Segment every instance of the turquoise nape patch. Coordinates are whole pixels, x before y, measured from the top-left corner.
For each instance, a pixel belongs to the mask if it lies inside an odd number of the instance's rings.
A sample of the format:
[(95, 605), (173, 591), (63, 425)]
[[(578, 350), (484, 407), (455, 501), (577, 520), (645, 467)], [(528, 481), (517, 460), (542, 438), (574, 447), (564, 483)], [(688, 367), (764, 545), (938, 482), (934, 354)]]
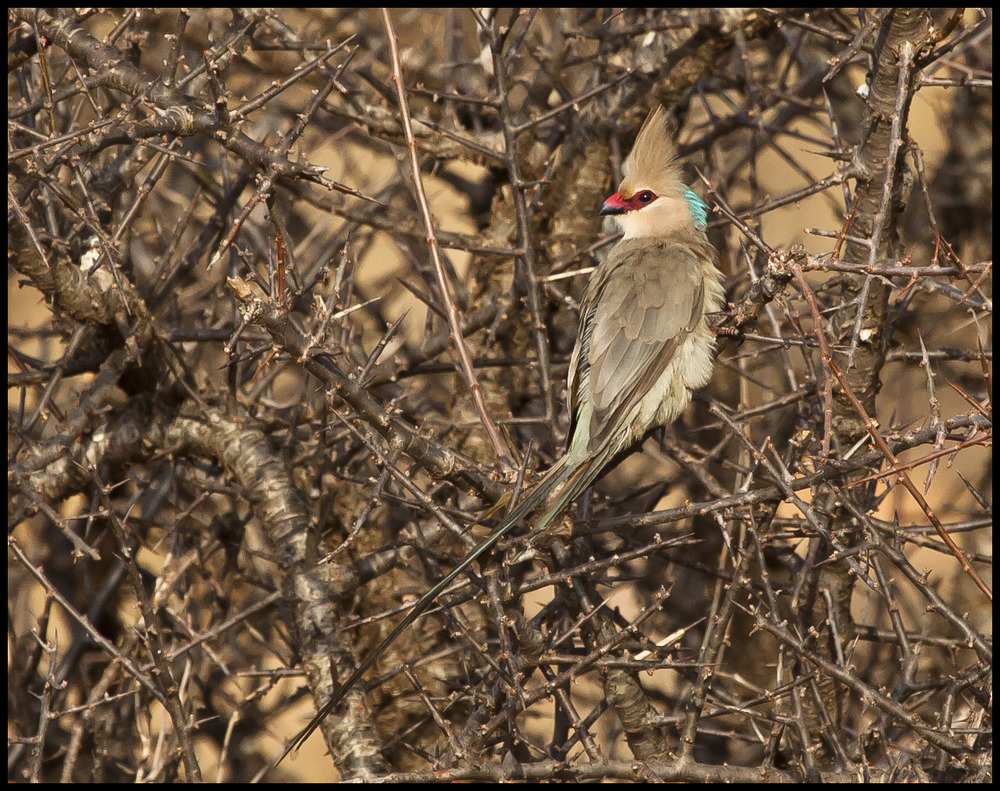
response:
[(683, 193), (688, 202), (695, 226), (703, 230), (707, 228), (708, 208), (707, 204), (689, 187), (684, 187)]

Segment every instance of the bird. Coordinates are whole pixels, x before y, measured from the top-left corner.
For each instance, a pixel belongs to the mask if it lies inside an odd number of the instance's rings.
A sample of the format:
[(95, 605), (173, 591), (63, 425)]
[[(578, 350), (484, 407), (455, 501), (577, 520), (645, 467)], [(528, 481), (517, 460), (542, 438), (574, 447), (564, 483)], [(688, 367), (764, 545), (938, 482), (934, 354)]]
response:
[(666, 111), (659, 105), (648, 114), (624, 163), (619, 189), (604, 201), (597, 215), (613, 217), (623, 235), (591, 274), (581, 303), (578, 333), (570, 361), (567, 384), (567, 402), (571, 418), (565, 450), (527, 494), (463, 560), (419, 598), (392, 632), (366, 657), (286, 749), (277, 762), (302, 744), (393, 642), (405, 631), (454, 580), (532, 513), (535, 536), (597, 479), (614, 457), (644, 437), (649, 430), (673, 423), (690, 402), (693, 391), (710, 381), (715, 340), (709, 316), (723, 308), (724, 292), (716, 251), (706, 237), (708, 206), (684, 181), (673, 138), (666, 129)]

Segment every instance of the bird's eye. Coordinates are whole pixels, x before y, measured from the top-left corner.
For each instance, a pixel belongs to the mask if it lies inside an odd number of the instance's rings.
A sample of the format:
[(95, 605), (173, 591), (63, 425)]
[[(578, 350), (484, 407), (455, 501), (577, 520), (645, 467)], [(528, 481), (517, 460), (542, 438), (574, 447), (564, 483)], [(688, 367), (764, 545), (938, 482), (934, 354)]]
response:
[(643, 190), (636, 196), (639, 202), (644, 205), (648, 204), (655, 199), (656, 195), (652, 191), (648, 190)]

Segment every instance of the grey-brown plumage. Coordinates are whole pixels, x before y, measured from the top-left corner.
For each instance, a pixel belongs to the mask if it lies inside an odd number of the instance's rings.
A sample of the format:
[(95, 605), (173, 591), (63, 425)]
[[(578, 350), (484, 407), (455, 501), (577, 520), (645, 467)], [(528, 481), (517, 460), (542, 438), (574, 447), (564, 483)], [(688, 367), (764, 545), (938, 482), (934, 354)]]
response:
[[(622, 240), (592, 275), (583, 305), (580, 338), (571, 363), (569, 385), (575, 404), (574, 415), (580, 420), (581, 402), (592, 402), (586, 433), (588, 451), (593, 452), (627, 428), (621, 444), (626, 446), (641, 437), (651, 427), (672, 422), (689, 402), (691, 390), (704, 384), (710, 375), (713, 337), (705, 315), (722, 307), (717, 271), (711, 264), (713, 251), (704, 239), (699, 243), (646, 238)], [(576, 441), (578, 431), (575, 425), (571, 435)]]
[(648, 115), (625, 165), (625, 175), (617, 192), (605, 201), (599, 214), (615, 216), (624, 236), (592, 273), (581, 308), (579, 333), (570, 364), (566, 398), (572, 419), (566, 451), (516, 507), (475, 549), (416, 602), (408, 614), (361, 664), (281, 756), (302, 743), (387, 648), (463, 572), (526, 517), (534, 513), (533, 526), (540, 530), (591, 484), (613, 458), (654, 428), (672, 423), (690, 402), (692, 391), (706, 383), (711, 375), (714, 338), (707, 315), (723, 307), (721, 275), (715, 266), (716, 254), (705, 235), (707, 210), (703, 202), (682, 182), (661, 106)]

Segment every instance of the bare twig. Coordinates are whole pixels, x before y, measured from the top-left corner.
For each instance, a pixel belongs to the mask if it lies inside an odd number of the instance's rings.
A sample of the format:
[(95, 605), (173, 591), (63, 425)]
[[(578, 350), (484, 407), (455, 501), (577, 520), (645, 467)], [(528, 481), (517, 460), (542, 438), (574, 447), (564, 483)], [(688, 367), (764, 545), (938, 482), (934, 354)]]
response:
[(499, 461), (505, 468), (511, 465), (512, 456), (487, 408), (465, 344), (458, 317), (458, 308), (454, 302), (442, 262), (434, 227), (434, 222), (423, 186), (418, 156), (410, 119), (404, 79), (400, 62), (395, 32), (387, 9), (383, 8), (381, 13), (386, 31), (393, 73), (393, 81), (396, 87), (401, 116), (416, 197), (426, 229), (428, 245), (451, 332), (451, 336), (463, 375), (472, 395), (475, 406)]

